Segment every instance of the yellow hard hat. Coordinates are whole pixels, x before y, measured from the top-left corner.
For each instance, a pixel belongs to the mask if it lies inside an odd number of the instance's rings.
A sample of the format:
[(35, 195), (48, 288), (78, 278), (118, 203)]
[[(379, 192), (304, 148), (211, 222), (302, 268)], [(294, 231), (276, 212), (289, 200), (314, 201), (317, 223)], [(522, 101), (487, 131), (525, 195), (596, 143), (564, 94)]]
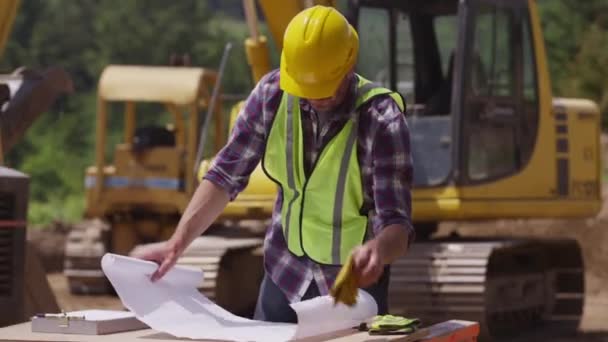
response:
[(355, 30), (341, 13), (336, 8), (317, 5), (306, 9), (297, 14), (290, 22), (285, 30), (283, 47), (280, 65), (280, 86), (285, 92), (302, 98), (315, 99), (330, 97), (334, 95), (342, 80), (355, 64), (357, 57), (359, 45), (358, 35)]

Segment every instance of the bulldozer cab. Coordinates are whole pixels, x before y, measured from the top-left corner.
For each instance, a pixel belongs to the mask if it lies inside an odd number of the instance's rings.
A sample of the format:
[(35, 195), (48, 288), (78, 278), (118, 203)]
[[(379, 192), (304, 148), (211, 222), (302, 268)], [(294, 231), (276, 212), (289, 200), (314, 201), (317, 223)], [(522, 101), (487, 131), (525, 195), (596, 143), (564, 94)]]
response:
[[(446, 0), (424, 1), (361, 0), (350, 2), (348, 17), (359, 33), (362, 49), (357, 67), (358, 72), (377, 83), (400, 92), (406, 100), (408, 121), (411, 132), (411, 149), (414, 166), (414, 218), (418, 221), (449, 219), (564, 215), (563, 199), (576, 199), (580, 206), (569, 205), (570, 215), (593, 215), (599, 208), (600, 197), (599, 146), (599, 114), (596, 106), (590, 101), (552, 98), (541, 29), (535, 2), (524, 0)], [(533, 206), (531, 202), (542, 203), (542, 208)], [(499, 206), (487, 205), (489, 199)]]
[[(201, 127), (211, 98), (210, 94), (216, 79), (216, 72), (204, 68), (189, 67), (130, 66), (112, 65), (105, 68), (99, 81), (96, 135), (96, 165), (88, 168), (85, 182), (88, 202), (87, 215), (94, 217), (101, 217), (110, 212), (141, 210), (156, 212), (182, 212), (195, 188), (196, 180), (193, 169), (198, 148)], [(110, 107), (124, 110), (123, 140), (114, 147), (113, 163), (106, 163), (106, 147), (109, 134), (107, 121), (111, 118)], [(220, 105), (216, 105), (212, 122), (215, 129), (210, 135), (215, 139), (206, 147), (212, 153), (218, 150), (226, 137)], [(159, 115), (168, 115), (171, 119), (165, 126), (157, 124), (144, 124), (147, 115)], [(148, 111), (138, 111), (138, 104), (143, 107), (155, 104), (163, 109), (153, 114)]]

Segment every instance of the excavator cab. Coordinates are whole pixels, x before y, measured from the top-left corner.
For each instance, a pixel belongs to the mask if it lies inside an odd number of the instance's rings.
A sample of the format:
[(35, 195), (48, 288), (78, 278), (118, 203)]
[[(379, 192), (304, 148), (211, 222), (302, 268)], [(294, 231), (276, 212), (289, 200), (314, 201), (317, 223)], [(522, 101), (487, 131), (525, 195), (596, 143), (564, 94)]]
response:
[(350, 2), (349, 19), (357, 28), (362, 46), (357, 72), (402, 94), (407, 102), (407, 117), (411, 132), (412, 155), (414, 163), (414, 219), (419, 222), (447, 219), (490, 219), (498, 217), (526, 217), (585, 216), (594, 215), (600, 208), (600, 116), (596, 105), (589, 100), (552, 98), (541, 29), (535, 3), (527, 0), (502, 1), (498, 0), (445, 0), (423, 1), (360, 0)]

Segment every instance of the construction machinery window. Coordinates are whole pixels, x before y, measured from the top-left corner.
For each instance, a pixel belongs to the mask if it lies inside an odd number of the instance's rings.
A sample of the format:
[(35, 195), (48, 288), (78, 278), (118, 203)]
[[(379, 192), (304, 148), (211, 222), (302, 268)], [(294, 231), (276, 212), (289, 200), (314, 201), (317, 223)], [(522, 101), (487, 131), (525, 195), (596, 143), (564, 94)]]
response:
[(390, 14), (389, 9), (365, 7), (360, 9), (358, 30), (360, 39), (360, 53), (357, 68), (358, 72), (365, 77), (387, 88), (393, 88), (391, 76), (391, 44), (390, 37), (392, 28), (387, 24), (396, 18), (396, 24), (397, 38), (395, 42), (396, 54), (396, 90), (400, 92), (408, 103), (413, 102), (413, 85), (414, 81), (413, 68), (413, 52), (408, 20), (407, 16)]
[(357, 21), (361, 47), (357, 67), (358, 72), (381, 85), (400, 92), (405, 98), (409, 108), (414, 114), (435, 115), (448, 115), (450, 111), (454, 55), (457, 38), (457, 13), (434, 13), (429, 10), (410, 8), (401, 9), (385, 7), (364, 7), (359, 8)]
[(421, 6), (412, 6), (407, 3), (398, 3), (378, 1), (366, 1), (358, 8), (356, 20), (361, 46), (357, 69), (359, 73), (383, 86), (397, 91), (406, 99), (408, 122), (411, 133), (411, 151), (414, 164), (414, 185), (418, 187), (435, 186), (443, 184), (447, 179), (452, 169), (452, 136), (451, 99), (454, 52), (457, 39), (457, 27), (456, 2), (447, 7)]
[[(142, 102), (136, 103), (130, 103), (116, 102), (112, 101), (107, 103), (108, 115), (107, 145), (105, 145), (106, 160), (112, 160), (117, 157), (115, 154), (118, 148), (126, 148), (141, 151), (157, 146), (166, 145), (173, 147), (176, 135), (174, 117), (163, 104)], [(134, 121), (132, 127), (126, 116), (129, 111), (133, 112)]]
[(465, 120), (464, 133), (466, 157), (466, 174), (469, 182), (488, 181), (506, 176), (521, 170), (530, 158), (536, 137), (538, 114), (536, 95), (536, 81), (534, 53), (531, 43), (528, 17), (520, 7), (495, 4), (480, 0), (472, 24), (472, 35), (466, 57), (469, 77), (465, 89)]

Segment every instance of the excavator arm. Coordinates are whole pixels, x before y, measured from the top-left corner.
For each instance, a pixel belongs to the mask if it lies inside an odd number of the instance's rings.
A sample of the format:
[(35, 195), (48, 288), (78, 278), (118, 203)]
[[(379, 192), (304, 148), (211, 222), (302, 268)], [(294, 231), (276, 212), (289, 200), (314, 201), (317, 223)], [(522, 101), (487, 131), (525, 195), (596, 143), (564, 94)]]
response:
[(308, 7), (315, 5), (335, 6), (336, 0), (316, 0), (312, 1), (292, 0), (288, 1), (280, 0), (258, 0), (263, 12), (273, 38), (279, 49), (282, 47), (283, 39), (283, 34), (290, 20), (298, 13)]
[(0, 57), (3, 55), (4, 49), (12, 28), (16, 15), (20, 0), (4, 0), (0, 2)]
[[(271, 35), (279, 51), (282, 49), (283, 41), (283, 34), (290, 20), (299, 12), (308, 7), (315, 5), (323, 5), (336, 7), (336, 0), (259, 0), (257, 1), (263, 13)], [(272, 69), (267, 37), (260, 33), (255, 0), (243, 0), (246, 20), (250, 35), (244, 43), (247, 59), (251, 72), (253, 82), (257, 84), (262, 77)], [(238, 114), (245, 102), (241, 101), (231, 108), (230, 116), (229, 127), (232, 128)], [(198, 175), (199, 179), (206, 170), (206, 167), (200, 167)]]
[[(336, 0), (258, 0), (259, 5), (263, 13), (271, 35), (279, 51), (282, 49), (283, 41), (283, 34), (290, 20), (299, 12), (308, 7), (315, 5), (335, 6)], [(262, 76), (271, 70), (270, 55), (267, 43), (267, 37), (259, 33), (255, 0), (243, 0), (247, 24), (249, 29), (250, 37), (245, 40), (245, 48), (253, 79), (256, 84)]]

